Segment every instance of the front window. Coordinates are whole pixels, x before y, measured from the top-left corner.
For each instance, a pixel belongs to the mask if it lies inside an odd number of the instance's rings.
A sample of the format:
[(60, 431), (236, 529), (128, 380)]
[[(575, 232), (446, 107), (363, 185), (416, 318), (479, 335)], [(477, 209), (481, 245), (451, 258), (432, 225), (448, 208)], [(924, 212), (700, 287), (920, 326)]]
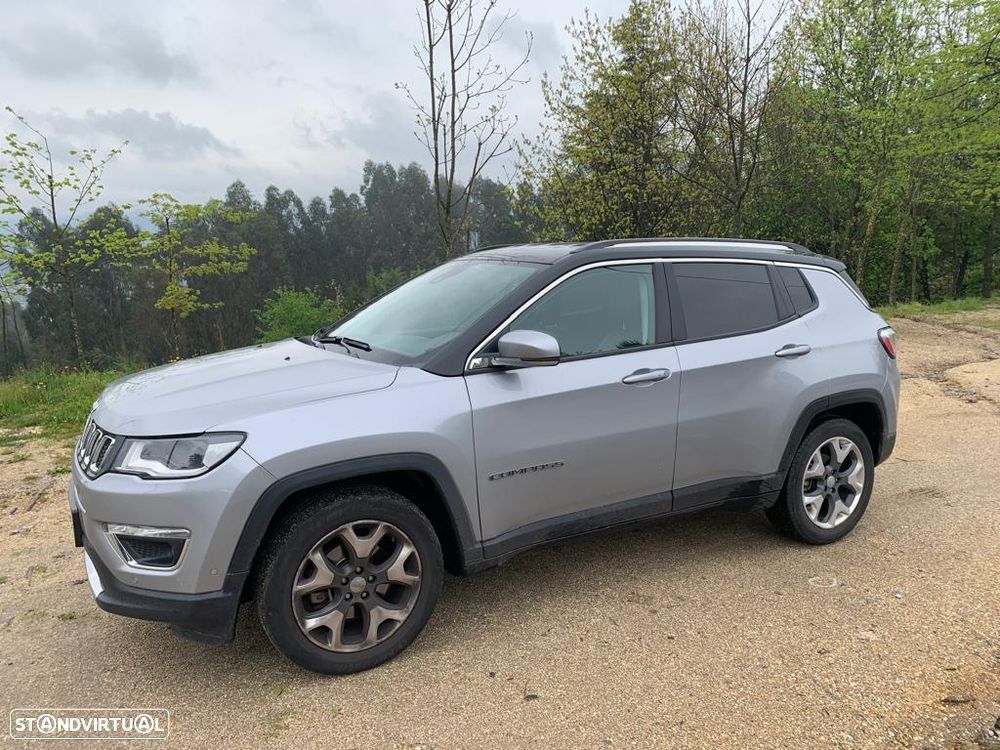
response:
[(371, 347), (373, 358), (409, 364), (420, 362), (434, 351), (450, 342), (464, 331), (491, 307), (544, 266), (500, 260), (474, 259), (461, 259), (447, 263), (419, 276), (372, 303), (326, 333), (327, 336), (339, 336), (364, 342)]
[(623, 264), (597, 268), (574, 275), (560, 284), (519, 315), (504, 332), (519, 330), (533, 330), (551, 334), (559, 343), (562, 356), (569, 357), (611, 353), (654, 344), (656, 340), (653, 268), (652, 264)]

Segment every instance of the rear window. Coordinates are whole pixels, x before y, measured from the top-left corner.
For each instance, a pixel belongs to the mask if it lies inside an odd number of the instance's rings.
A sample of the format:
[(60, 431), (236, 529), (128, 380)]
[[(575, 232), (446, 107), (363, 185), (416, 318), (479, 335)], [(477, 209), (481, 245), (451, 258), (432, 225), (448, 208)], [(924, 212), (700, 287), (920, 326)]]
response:
[(779, 319), (776, 302), (766, 267), (760, 264), (748, 263), (674, 263), (673, 267), (688, 339), (700, 339), (739, 334), (775, 325)]
[(799, 269), (791, 267), (779, 267), (777, 269), (791, 300), (792, 306), (796, 313), (802, 314), (812, 309), (816, 305), (816, 300), (810, 287)]

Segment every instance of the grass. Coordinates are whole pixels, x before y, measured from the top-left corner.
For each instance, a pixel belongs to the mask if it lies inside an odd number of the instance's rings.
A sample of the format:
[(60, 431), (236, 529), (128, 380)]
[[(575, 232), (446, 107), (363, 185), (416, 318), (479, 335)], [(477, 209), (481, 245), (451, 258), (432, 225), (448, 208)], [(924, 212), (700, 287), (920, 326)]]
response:
[[(0, 427), (15, 431), (26, 428), (37, 428), (40, 434), (47, 437), (62, 438), (72, 437), (78, 434), (96, 398), (108, 383), (122, 374), (114, 371), (76, 371), (42, 367), (20, 372), (0, 384)], [(16, 445), (24, 439), (15, 433), (0, 437), (0, 445)]]
[(287, 708), (271, 713), (264, 717), (263, 721), (268, 731), (268, 735), (273, 737), (289, 728), (290, 721), (297, 716), (300, 712), (294, 709)]
[(931, 303), (909, 302), (899, 303), (892, 306), (883, 306), (878, 308), (879, 313), (884, 317), (915, 317), (941, 315), (946, 315), (965, 312), (973, 312), (989, 308), (1000, 308), (1000, 297), (995, 296), (989, 299), (978, 297), (971, 297), (956, 299), (948, 299)]

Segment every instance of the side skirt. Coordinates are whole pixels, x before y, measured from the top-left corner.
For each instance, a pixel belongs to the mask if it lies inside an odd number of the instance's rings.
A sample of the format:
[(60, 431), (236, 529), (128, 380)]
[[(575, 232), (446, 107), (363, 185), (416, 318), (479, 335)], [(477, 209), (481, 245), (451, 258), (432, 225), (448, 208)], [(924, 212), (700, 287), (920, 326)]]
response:
[(467, 567), (468, 573), (496, 566), (525, 551), (551, 542), (656, 519), (681, 515), (709, 508), (732, 504), (743, 509), (770, 507), (777, 499), (781, 489), (772, 489), (777, 476), (771, 475), (708, 483), (673, 492), (665, 492), (594, 509), (577, 512), (532, 523), (483, 542), (483, 559)]

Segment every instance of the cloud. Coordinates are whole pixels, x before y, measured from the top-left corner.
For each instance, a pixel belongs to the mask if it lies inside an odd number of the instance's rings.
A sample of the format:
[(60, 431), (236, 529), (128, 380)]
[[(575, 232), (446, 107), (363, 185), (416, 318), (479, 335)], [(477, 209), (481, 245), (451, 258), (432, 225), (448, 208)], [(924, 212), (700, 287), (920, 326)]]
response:
[(530, 22), (523, 19), (518, 15), (514, 15), (506, 22), (499, 43), (508, 53), (515, 62), (523, 56), (527, 47), (527, 38), (531, 38), (531, 49), (529, 57), (528, 66), (542, 72), (555, 73), (560, 66), (563, 47), (560, 41), (560, 34), (552, 22)]
[(64, 138), (74, 136), (92, 139), (96, 135), (108, 135), (119, 141), (128, 140), (131, 147), (153, 160), (180, 160), (211, 152), (226, 156), (239, 156), (239, 150), (223, 142), (207, 128), (182, 122), (169, 112), (153, 113), (131, 109), (118, 111), (98, 112), (90, 109), (83, 116), (73, 116), (60, 112), (51, 112), (39, 115), (30, 115), (28, 120), (43, 122), (55, 134)]
[(334, 146), (354, 145), (378, 161), (388, 161), (395, 164), (425, 159), (426, 155), (422, 146), (414, 134), (415, 125), (413, 112), (406, 103), (404, 95), (401, 91), (378, 91), (363, 98), (361, 114), (344, 119), (326, 133), (326, 141)]
[(161, 85), (174, 81), (191, 81), (199, 78), (197, 68), (188, 57), (170, 52), (160, 37), (146, 28), (124, 20), (113, 23), (104, 23), (92, 34), (79, 27), (53, 26), (32, 26), (6, 41), (0, 49), (0, 54), (4, 55), (30, 76), (45, 78), (88, 78), (96, 74), (119, 76), (123, 73), (133, 78)]

